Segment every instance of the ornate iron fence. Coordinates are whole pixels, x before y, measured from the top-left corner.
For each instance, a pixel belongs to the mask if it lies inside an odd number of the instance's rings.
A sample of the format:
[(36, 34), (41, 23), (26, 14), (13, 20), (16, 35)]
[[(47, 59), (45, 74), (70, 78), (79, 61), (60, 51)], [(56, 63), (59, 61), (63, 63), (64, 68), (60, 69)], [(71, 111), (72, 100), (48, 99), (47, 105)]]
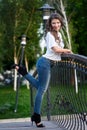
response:
[[(68, 55), (62, 55), (62, 60), (57, 63), (52, 67), (51, 72), (51, 78), (49, 88), (47, 91), (47, 92), (44, 97), (42, 107), (42, 115), (47, 117), (48, 120), (55, 120), (60, 126), (65, 128), (68, 130), (86, 130), (87, 124), (87, 57), (75, 54), (70, 54)], [(33, 107), (34, 98), (33, 98), (35, 94), (35, 88), (34, 90), (31, 86), (31, 106)], [(37, 73), (35, 71), (34, 75), (35, 77)]]

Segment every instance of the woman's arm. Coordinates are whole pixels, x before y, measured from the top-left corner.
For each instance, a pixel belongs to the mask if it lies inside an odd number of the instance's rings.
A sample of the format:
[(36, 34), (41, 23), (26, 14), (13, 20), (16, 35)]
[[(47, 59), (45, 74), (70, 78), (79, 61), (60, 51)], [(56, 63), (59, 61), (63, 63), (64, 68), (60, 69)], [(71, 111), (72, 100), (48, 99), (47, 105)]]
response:
[(56, 53), (61, 53), (59, 54), (66, 53), (64, 54), (71, 53), (73, 52), (69, 49), (61, 48), (59, 48), (55, 46), (51, 48), (53, 49), (52, 50)]

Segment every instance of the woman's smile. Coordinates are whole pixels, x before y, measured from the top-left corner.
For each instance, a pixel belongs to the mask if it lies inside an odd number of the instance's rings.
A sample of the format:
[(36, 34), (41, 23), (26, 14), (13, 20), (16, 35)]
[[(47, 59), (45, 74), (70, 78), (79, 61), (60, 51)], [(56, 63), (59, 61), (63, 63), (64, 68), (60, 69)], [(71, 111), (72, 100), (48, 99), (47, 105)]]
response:
[(53, 30), (58, 31), (60, 30), (61, 26), (61, 22), (57, 19), (53, 19), (51, 23), (51, 25), (53, 29)]

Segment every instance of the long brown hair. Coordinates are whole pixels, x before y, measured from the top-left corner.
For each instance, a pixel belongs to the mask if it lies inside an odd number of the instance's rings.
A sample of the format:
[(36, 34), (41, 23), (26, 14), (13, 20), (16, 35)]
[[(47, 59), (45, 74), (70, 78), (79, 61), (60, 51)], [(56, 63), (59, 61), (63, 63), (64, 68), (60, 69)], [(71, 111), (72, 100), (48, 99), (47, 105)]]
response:
[(57, 32), (52, 29), (52, 27), (51, 23), (53, 19), (57, 19), (61, 22), (61, 26), (63, 26), (64, 25), (62, 17), (58, 14), (56, 13), (52, 13), (48, 20), (47, 19), (46, 28), (46, 34), (49, 30), (55, 38), (55, 40), (58, 40), (59, 42), (59, 38)]

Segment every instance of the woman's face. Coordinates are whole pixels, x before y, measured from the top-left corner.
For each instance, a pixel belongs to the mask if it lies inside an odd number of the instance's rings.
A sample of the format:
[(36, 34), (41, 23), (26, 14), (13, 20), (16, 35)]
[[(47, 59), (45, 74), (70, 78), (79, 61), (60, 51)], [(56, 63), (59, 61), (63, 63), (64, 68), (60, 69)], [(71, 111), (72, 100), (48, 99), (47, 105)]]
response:
[(52, 29), (55, 31), (59, 31), (61, 27), (61, 23), (59, 19), (53, 19), (51, 22)]

